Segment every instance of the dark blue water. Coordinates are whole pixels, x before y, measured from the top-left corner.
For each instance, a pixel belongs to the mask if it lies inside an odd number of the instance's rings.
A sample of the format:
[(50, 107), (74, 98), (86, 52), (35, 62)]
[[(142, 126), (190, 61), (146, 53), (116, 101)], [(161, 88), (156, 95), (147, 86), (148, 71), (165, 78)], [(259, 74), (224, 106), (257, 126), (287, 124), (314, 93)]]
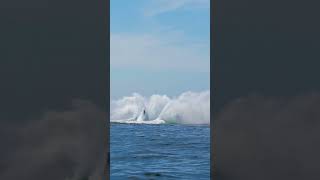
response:
[(209, 126), (172, 125), (167, 124), (157, 125), (135, 124), (119, 124), (111, 123), (111, 155), (111, 170), (110, 174), (111, 180), (126, 179), (164, 179), (168, 180), (172, 179), (195, 180), (210, 180), (210, 130)]

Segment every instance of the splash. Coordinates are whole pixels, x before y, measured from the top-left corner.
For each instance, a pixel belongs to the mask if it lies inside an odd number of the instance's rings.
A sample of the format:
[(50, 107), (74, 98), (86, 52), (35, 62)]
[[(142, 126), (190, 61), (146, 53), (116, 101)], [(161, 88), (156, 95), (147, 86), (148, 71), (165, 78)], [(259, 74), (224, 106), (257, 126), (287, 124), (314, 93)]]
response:
[(197, 92), (193, 92), (189, 91), (181, 94), (180, 96), (171, 98), (165, 95), (153, 95), (149, 97), (144, 97), (138, 93), (134, 93), (130, 96), (124, 97), (118, 100), (111, 101), (111, 118), (110, 116), (111, 122), (122, 123), (149, 124), (162, 124), (166, 123), (189, 124), (210, 124), (210, 91)]

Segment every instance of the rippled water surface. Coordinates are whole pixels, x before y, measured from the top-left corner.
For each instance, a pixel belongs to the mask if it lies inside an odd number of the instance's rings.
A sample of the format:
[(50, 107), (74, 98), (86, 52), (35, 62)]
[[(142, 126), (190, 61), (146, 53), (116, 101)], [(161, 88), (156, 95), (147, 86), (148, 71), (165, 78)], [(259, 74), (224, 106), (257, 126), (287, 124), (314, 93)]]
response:
[(203, 126), (190, 125), (168, 124), (153, 125), (143, 124), (125, 124), (111, 123), (111, 142), (110, 146), (111, 150), (111, 170), (110, 174), (111, 180), (126, 179), (180, 179), (187, 180), (191, 179), (200, 180), (210, 180), (210, 130), (209, 125)]

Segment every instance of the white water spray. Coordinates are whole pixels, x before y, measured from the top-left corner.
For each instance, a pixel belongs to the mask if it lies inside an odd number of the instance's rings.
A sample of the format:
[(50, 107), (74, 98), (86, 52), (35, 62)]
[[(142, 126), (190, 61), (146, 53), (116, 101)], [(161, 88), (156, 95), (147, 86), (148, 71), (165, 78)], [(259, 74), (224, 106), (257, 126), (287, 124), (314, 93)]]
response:
[(132, 96), (124, 97), (118, 100), (111, 101), (111, 122), (126, 123), (156, 124), (168, 123), (191, 124), (210, 124), (210, 91), (198, 92), (189, 92), (191, 91), (183, 93), (179, 97), (170, 98), (165, 95), (153, 95), (147, 98), (135, 93)]

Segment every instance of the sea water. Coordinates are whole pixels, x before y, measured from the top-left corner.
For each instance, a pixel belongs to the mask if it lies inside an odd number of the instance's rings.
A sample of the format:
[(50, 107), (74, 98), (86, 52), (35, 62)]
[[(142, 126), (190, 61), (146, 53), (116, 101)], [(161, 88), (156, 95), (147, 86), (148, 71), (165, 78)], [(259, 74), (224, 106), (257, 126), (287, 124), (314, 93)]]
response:
[(111, 160), (110, 175), (111, 180), (142, 179), (152, 179), (156, 180), (161, 179), (204, 180), (210, 180), (210, 130), (209, 125), (194, 125), (172, 124), (129, 124), (111, 123), (110, 142), (110, 147), (111, 151), (110, 156)]

